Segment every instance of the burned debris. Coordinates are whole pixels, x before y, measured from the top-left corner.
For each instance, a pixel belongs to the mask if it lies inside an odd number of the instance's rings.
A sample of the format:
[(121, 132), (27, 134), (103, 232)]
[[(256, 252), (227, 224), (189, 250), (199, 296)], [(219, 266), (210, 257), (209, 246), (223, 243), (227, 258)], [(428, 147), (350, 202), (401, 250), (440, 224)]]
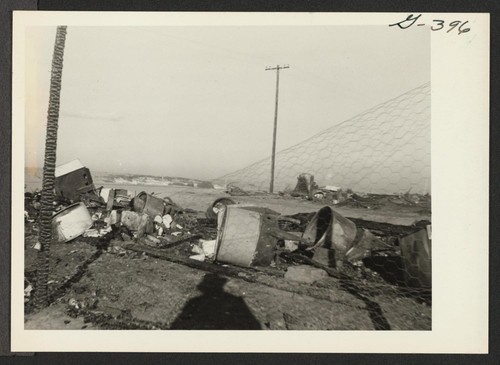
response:
[(308, 199), (312, 199), (318, 187), (314, 180), (314, 176), (307, 173), (303, 173), (298, 176), (297, 181), (296, 187), (291, 193), (292, 196), (302, 196)]
[[(144, 260), (150, 257), (221, 275), (320, 298), (330, 298), (325, 294), (317, 291), (336, 283), (347, 292), (357, 292), (361, 297), (381, 288), (403, 296), (415, 289), (423, 302), (430, 303), (431, 271), (431, 222), (420, 222), (413, 226), (402, 226), (346, 217), (333, 207), (351, 201), (360, 201), (373, 206), (374, 201), (380, 202), (380, 197), (364, 196), (345, 192), (334, 186), (319, 188), (310, 174), (300, 174), (295, 192), (301, 192), (303, 197), (321, 205), (313, 212), (286, 214), (259, 204), (258, 198), (252, 205), (224, 196), (217, 198), (202, 212), (179, 206), (169, 197), (142, 191), (137, 193), (121, 188), (94, 187), (90, 171), (77, 161), (66, 165), (60, 171), (54, 204), (55, 212), (52, 218), (53, 236), (58, 245), (69, 245), (68, 255), (79, 250), (79, 245), (88, 244), (98, 250), (85, 256), (83, 264), (77, 266), (77, 272), (51, 280), (52, 300), (56, 300), (85, 274), (88, 266), (104, 252), (123, 259), (133, 258)], [(140, 322), (139, 328), (165, 328), (161, 323), (145, 322), (127, 315), (111, 318), (103, 313), (96, 295), (80, 295), (66, 303), (68, 315), (87, 318), (103, 327), (133, 328)], [(27, 230), (37, 237), (40, 193), (25, 193), (25, 221)], [(36, 289), (36, 281), (32, 273), (28, 272), (25, 279), (25, 301), (27, 310), (32, 310), (32, 291)], [(385, 202), (400, 198), (409, 204), (420, 205), (424, 198), (406, 195), (404, 199), (397, 196), (385, 197)], [(249, 196), (233, 189), (231, 196)]]
[(308, 173), (302, 173), (298, 175), (296, 185), (293, 190), (288, 190), (280, 191), (279, 195), (286, 197), (291, 197), (303, 199), (331, 205), (338, 207), (355, 208), (370, 209), (374, 210), (381, 209), (385, 207), (417, 207), (421, 208), (421, 213), (426, 214), (430, 213), (430, 194), (421, 194), (406, 192), (407, 193), (391, 194), (363, 193), (355, 193), (349, 188), (344, 188), (332, 185), (319, 186), (315, 181), (313, 175)]

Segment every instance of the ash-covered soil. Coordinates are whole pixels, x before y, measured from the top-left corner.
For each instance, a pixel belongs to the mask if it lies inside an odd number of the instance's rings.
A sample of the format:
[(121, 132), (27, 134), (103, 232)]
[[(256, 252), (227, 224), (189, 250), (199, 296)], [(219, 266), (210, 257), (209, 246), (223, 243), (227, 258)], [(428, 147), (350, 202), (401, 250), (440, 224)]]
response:
[[(68, 243), (55, 243), (51, 245), (49, 288), (51, 306), (40, 310), (34, 308), (32, 295), (25, 303), (25, 328), (48, 329), (180, 329), (307, 330), (431, 330), (431, 297), (428, 291), (399, 286), (400, 267), (396, 256), (382, 255), (365, 262), (360, 266), (346, 266), (343, 275), (329, 275), (311, 284), (289, 280), (285, 275), (289, 267), (311, 264), (284, 255), (279, 257), (276, 266), (261, 268), (246, 268), (209, 262), (200, 262), (190, 259), (192, 246), (198, 238), (186, 241), (172, 248), (156, 248), (144, 247), (112, 231), (104, 237), (80, 237)], [(430, 220), (430, 201), (428, 208), (396, 202), (386, 199), (373, 208), (353, 206), (338, 207), (338, 211), (388, 240), (413, 230), (411, 223), (421, 220)], [(193, 224), (192, 231), (207, 239), (213, 239), (217, 228), (203, 217), (208, 204), (216, 198), (225, 195), (208, 189), (181, 189), (172, 187), (165, 195), (169, 195), (179, 205), (190, 208), (190, 220)], [(233, 198), (239, 202), (268, 207), (286, 215), (305, 214), (319, 209), (325, 203), (277, 196), (258, 195)], [(36, 222), (26, 222), (25, 249), (25, 275), (27, 282), (35, 286), (38, 231)]]

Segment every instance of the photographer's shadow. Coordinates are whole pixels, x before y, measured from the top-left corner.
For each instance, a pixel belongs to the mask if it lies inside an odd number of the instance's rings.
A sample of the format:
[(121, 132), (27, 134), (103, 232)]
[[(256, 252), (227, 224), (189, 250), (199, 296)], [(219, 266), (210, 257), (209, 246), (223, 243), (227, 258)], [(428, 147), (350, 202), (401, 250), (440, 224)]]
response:
[(242, 298), (228, 293), (224, 292), (223, 288), (228, 279), (214, 274), (207, 274), (197, 288), (204, 293), (203, 294), (188, 301), (180, 314), (171, 325), (170, 329), (179, 329), (186, 330), (190, 329), (199, 330), (261, 330), (260, 324), (252, 314)]

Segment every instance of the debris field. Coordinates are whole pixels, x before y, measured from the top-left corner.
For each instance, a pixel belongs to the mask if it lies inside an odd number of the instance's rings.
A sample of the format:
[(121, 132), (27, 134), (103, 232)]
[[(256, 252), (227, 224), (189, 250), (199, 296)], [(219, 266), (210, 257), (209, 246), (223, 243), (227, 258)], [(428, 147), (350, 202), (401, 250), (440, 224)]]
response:
[[(384, 195), (352, 193), (330, 186), (319, 188), (308, 174), (301, 174), (295, 191), (276, 194), (245, 191), (234, 186), (222, 191), (194, 187), (169, 189), (170, 194), (142, 191), (136, 194), (126, 187), (95, 188), (90, 171), (77, 161), (57, 170), (53, 220), (53, 242), (50, 247), (49, 282), (49, 306), (41, 309), (35, 307), (33, 297), (36, 290), (40, 195), (37, 190), (25, 193), (25, 329), (100, 329), (315, 330), (431, 330), (431, 242), (430, 197), (416, 194)], [(383, 216), (396, 217), (406, 215), (416, 218), (411, 224), (371, 218)]]

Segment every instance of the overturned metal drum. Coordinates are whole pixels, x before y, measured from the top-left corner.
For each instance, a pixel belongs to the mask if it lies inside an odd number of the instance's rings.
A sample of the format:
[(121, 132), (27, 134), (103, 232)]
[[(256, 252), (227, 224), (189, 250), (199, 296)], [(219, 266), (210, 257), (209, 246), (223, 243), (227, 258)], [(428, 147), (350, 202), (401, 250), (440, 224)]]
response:
[(228, 205), (219, 212), (218, 217), (218, 232), (216, 244), (216, 249), (215, 260), (221, 262), (247, 267), (254, 266), (266, 266), (270, 265), (274, 258), (276, 245), (278, 239), (292, 239), (300, 242), (301, 238), (290, 233), (279, 230), (278, 225), (278, 220), (283, 219), (275, 214), (269, 214), (265, 208), (253, 207), (244, 207), (236, 205)]
[(329, 206), (325, 206), (316, 213), (308, 224), (302, 236), (314, 245), (310, 248), (319, 247), (324, 247), (337, 250), (346, 253), (351, 247), (356, 238), (357, 230), (356, 224), (335, 211)]
[(309, 246), (308, 250), (314, 250), (318, 249), (318, 253), (314, 252), (317, 260), (324, 261), (327, 257), (322, 257), (323, 249), (328, 250), (327, 261), (329, 266), (341, 267), (346, 259), (346, 255), (353, 247), (357, 237), (358, 231), (355, 223), (344, 217), (340, 214), (336, 212), (329, 206), (325, 206), (316, 213), (308, 224), (302, 236), (302, 238), (309, 242)]
[(88, 229), (92, 227), (93, 222), (91, 216), (84, 203), (77, 203), (71, 205), (54, 215), (52, 219), (52, 223), (54, 231), (57, 232), (58, 241), (67, 242), (83, 234)]
[(164, 214), (167, 203), (164, 199), (158, 198), (149, 194), (145, 192), (140, 192), (133, 200), (133, 207), (136, 212), (140, 213), (144, 213), (154, 217), (158, 215), (163, 216)]

